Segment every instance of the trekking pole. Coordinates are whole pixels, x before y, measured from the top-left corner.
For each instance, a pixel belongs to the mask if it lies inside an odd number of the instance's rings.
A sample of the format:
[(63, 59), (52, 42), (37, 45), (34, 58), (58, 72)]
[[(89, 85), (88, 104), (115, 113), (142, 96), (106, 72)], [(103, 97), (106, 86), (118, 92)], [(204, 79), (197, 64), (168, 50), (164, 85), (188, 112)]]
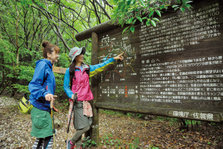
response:
[(73, 115), (75, 101), (77, 100), (77, 93), (75, 93), (73, 99), (72, 111), (71, 112), (68, 123), (67, 134), (65, 142), (67, 146), (68, 140), (68, 135), (70, 127), (71, 120), (72, 118), (72, 113)]
[[(54, 107), (53, 103), (54, 105), (54, 100), (51, 100), (50, 102), (51, 116), (52, 122), (53, 136), (53, 147), (54, 149), (55, 141), (55, 131), (54, 118), (54, 108), (52, 107)], [(56, 95), (52, 96), (55, 98), (58, 96)]]

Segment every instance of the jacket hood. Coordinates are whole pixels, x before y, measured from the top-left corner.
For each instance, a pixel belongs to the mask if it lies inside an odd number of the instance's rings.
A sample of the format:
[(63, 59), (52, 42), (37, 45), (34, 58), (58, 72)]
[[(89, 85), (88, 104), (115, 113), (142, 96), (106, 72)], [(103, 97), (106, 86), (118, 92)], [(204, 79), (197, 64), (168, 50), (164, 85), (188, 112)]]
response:
[(81, 67), (82, 65), (83, 69), (89, 69), (90, 68), (89, 65), (88, 65), (84, 63), (82, 63)]
[(49, 65), (50, 68), (52, 68), (52, 64), (50, 60), (44, 59), (40, 59), (42, 60), (38, 60), (36, 63), (36, 65), (41, 62), (43, 62)]

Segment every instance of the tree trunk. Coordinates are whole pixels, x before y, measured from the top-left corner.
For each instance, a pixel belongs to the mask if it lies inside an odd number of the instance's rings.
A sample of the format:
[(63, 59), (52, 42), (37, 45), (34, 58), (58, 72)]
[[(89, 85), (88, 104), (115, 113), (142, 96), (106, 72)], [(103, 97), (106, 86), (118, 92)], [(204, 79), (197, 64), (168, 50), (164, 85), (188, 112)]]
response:
[(19, 65), (19, 50), (18, 37), (19, 36), (18, 33), (18, 29), (19, 15), (17, 5), (16, 3), (16, 16), (17, 14), (16, 23), (16, 65)]

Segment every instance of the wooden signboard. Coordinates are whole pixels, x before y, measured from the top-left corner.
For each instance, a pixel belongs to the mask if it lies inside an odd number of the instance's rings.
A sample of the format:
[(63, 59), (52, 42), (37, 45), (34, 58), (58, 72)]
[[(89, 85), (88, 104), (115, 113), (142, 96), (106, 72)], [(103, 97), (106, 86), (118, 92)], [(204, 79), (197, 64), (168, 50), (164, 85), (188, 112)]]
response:
[(96, 105), (99, 108), (136, 112), (182, 118), (210, 121), (223, 121), (223, 26), (223, 1), (219, 0), (203, 0), (194, 2), (192, 11), (164, 13), (157, 27), (147, 26), (144, 23), (136, 25), (136, 29), (134, 34), (122, 34), (123, 28), (105, 23), (97, 27), (88, 30), (77, 35), (76, 38), (79, 40), (87, 39), (92, 32), (97, 33), (99, 42), (98, 43), (97, 60), (100, 62), (107, 58), (112, 57), (123, 51), (125, 52), (125, 60), (112, 67), (100, 74), (97, 84)]
[(58, 67), (53, 66), (53, 72), (63, 74), (65, 74), (66, 70), (66, 68)]

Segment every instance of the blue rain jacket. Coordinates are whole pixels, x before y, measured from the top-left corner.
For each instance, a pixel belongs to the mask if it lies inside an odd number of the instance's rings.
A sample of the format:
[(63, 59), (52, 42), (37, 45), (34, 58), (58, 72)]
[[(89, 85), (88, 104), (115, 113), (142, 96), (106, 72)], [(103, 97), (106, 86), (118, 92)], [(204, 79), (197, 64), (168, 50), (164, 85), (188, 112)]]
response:
[(53, 74), (51, 61), (50, 61), (46, 59), (43, 59), (36, 62), (36, 66), (34, 74), (32, 79), (30, 83), (29, 84), (30, 97), (29, 99), (31, 104), (35, 107), (42, 110), (51, 112), (50, 111), (50, 102), (45, 100), (46, 93), (47, 94), (53, 94), (54, 96), (56, 86), (54, 72)]

